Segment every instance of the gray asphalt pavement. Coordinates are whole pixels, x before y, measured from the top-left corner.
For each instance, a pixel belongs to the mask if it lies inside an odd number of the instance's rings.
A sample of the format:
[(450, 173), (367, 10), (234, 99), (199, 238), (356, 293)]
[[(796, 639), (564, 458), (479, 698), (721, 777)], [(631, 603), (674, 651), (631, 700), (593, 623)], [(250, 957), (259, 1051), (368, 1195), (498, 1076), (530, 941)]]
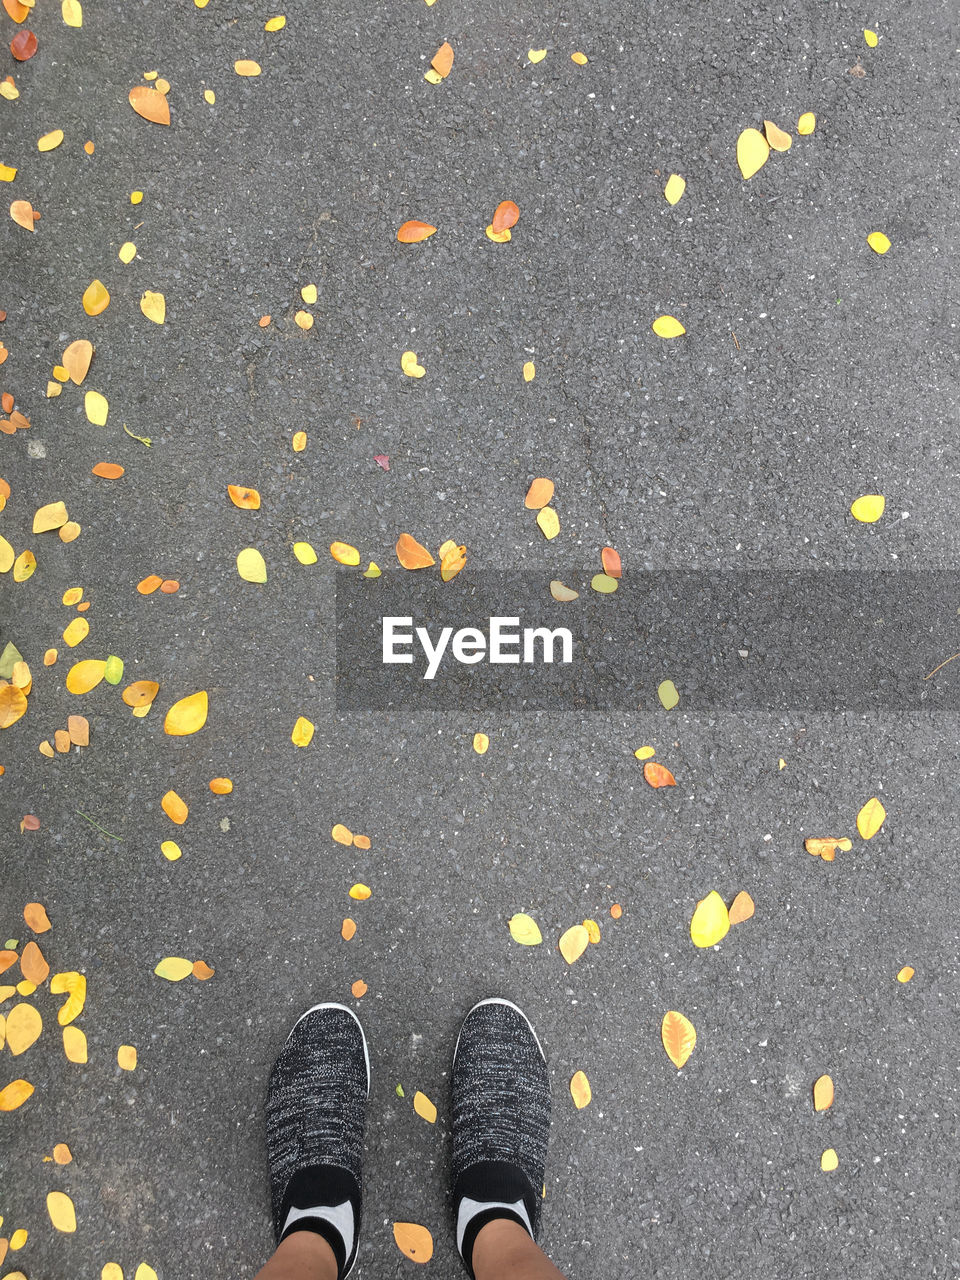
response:
[[(937, 681), (960, 679), (960, 662), (943, 669), (914, 713), (697, 715), (647, 699), (633, 714), (415, 711), (343, 713), (335, 700), (333, 539), (390, 570), (398, 533), (467, 545), (465, 573), (504, 567), (588, 583), (609, 543), (630, 573), (652, 568), (951, 568), (957, 563), (957, 21), (945, 5), (675, 4), (285, 0), (283, 31), (264, 32), (274, 8), (229, 0), (87, 0), (81, 29), (65, 26), (55, 0), (39, 0), (26, 22), (40, 46), (26, 63), (6, 51), (17, 25), (3, 13), (0, 79), (12, 73), (20, 98), (0, 101), (1, 162), (19, 170), (3, 194), (41, 211), (34, 233), (0, 219), (2, 389), (32, 423), (0, 441), (0, 474), (11, 485), (0, 533), (39, 562), (29, 581), (0, 577), (0, 647), (13, 641), (34, 675), (27, 714), (0, 735), (2, 826), (0, 940), (28, 941), (22, 905), (42, 901), (54, 928), (37, 939), (53, 970), (85, 973), (87, 1064), (66, 1062), (50, 984), (26, 996), (42, 1013), (44, 1033), (22, 1056), (0, 1052), (0, 1086), (24, 1077), (36, 1092), (0, 1120), (0, 1235), (30, 1234), (0, 1265), (34, 1280), (97, 1280), (106, 1261), (153, 1267), (161, 1280), (233, 1280), (253, 1276), (271, 1248), (261, 1105), (269, 1068), (292, 1020), (317, 999), (347, 1000), (367, 1027), (373, 1067), (360, 1280), (412, 1273), (393, 1241), (392, 1222), (417, 1221), (434, 1233), (437, 1280), (461, 1275), (446, 1208), (450, 1059), (459, 1019), (478, 997), (504, 993), (529, 1012), (547, 1049), (555, 1103), (543, 1244), (569, 1277), (865, 1280), (960, 1275), (956, 717), (937, 708)], [(751, 893), (757, 912), (710, 951), (691, 945), (691, 913), (710, 890)], [(737, 135), (767, 118), (795, 137), (745, 183), (736, 166)], [(125, 660), (123, 682), (74, 697), (63, 684), (72, 662), (113, 654)], [(46, 399), (50, 371), (77, 337), (97, 347), (86, 382)], [(200, 688), (210, 692), (209, 722), (194, 736), (164, 735), (165, 709)], [(679, 1073), (659, 1043), (662, 1014), (673, 1008), (696, 1025), (697, 1049)], [(548, 543), (522, 501), (533, 476), (552, 477), (562, 532)], [(169, 82), (170, 127), (140, 119), (127, 96), (154, 69)], [(73, 543), (30, 531), (35, 508), (61, 498), (83, 531)], [(45, 760), (37, 748), (78, 711), (90, 719), (90, 746)], [(602, 940), (569, 968), (555, 948), (562, 930), (588, 917), (599, 922)], [(214, 977), (168, 984), (152, 972), (165, 955), (206, 961)], [(73, 651), (59, 637), (75, 612), (60, 601), (83, 585), (91, 634)], [(510, 244), (491, 244), (483, 230), (506, 197), (521, 209)], [(161, 684), (150, 714), (135, 719), (119, 694), (135, 678)], [(51, 1189), (73, 1198), (77, 1232), (55, 1232), (44, 1206)], [(633, 753), (649, 743), (677, 787), (651, 790)], [(889, 816), (869, 843), (856, 836), (856, 813), (875, 794)], [(543, 946), (517, 946), (506, 922), (524, 910), (542, 927)], [(251, 545), (267, 560), (266, 584), (241, 581), (234, 558)], [(450, 77), (434, 87), (422, 77), (444, 39), (456, 52)], [(851, 836), (832, 864), (809, 857), (805, 837)], [(887, 497), (881, 521), (858, 524), (849, 504), (869, 492)], [(398, 245), (396, 228), (413, 217), (439, 227), (422, 245)], [(110, 289), (110, 307), (89, 318), (80, 299), (94, 277)], [(814, 1113), (812, 1083), (826, 1072), (837, 1086), (833, 1108)], [(577, 1112), (567, 1088), (576, 1069), (589, 1076), (594, 1101)], [(681, 318), (686, 335), (664, 342), (650, 328), (662, 312)], [(165, 294), (163, 327), (140, 314), (144, 289)], [(191, 809), (178, 829), (159, 806), (172, 787)], [(235, 509), (227, 484), (258, 488), (260, 511)], [(86, 420), (86, 389), (108, 397), (106, 426)], [(371, 838), (369, 852), (331, 840), (336, 822)], [(181, 582), (176, 594), (137, 594), (148, 574)], [(435, 1127), (412, 1110), (417, 1088), (438, 1104)], [(289, 740), (299, 715), (317, 726), (303, 750)], [(674, 208), (661, 195), (673, 171), (688, 183)], [(416, 381), (399, 370), (409, 348), (427, 371)], [(117, 1068), (119, 1045), (138, 1048), (136, 1071)], [(126, 468), (119, 481), (90, 474), (100, 460)], [(70, 1165), (43, 1162), (60, 1141), (74, 1153)], [(316, 547), (317, 565), (296, 562), (295, 541)], [(36, 139), (56, 128), (64, 143), (40, 154)], [(234, 60), (257, 59), (262, 75), (238, 77)], [(891, 238), (883, 257), (865, 244), (874, 229)], [(212, 796), (207, 782), (229, 776), (233, 794)], [(796, 137), (804, 111), (816, 112), (816, 132)]]

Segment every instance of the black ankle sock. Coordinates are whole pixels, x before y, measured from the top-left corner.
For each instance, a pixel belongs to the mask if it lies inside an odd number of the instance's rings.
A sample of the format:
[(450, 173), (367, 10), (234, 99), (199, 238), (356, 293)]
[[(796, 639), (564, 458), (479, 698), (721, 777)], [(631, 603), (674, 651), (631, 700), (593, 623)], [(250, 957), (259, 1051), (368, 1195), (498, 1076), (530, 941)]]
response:
[[(472, 1166), (459, 1177), (454, 1189), (454, 1215), (459, 1229), (459, 1216), (465, 1200), (474, 1202), (459, 1245), (461, 1256), (469, 1273), (473, 1277), (472, 1254), (477, 1235), (486, 1224), (498, 1218), (515, 1221), (532, 1236), (532, 1225), (536, 1220), (536, 1199), (527, 1177), (515, 1165), (500, 1161), (485, 1161)], [(509, 1207), (519, 1203), (524, 1213)]]
[(360, 1190), (354, 1177), (347, 1170), (333, 1166), (312, 1166), (300, 1170), (292, 1177), (284, 1195), (280, 1218), (281, 1226), (281, 1240), (300, 1230), (310, 1231), (323, 1237), (331, 1247), (336, 1259), (339, 1278), (345, 1275), (355, 1257), (359, 1230)]

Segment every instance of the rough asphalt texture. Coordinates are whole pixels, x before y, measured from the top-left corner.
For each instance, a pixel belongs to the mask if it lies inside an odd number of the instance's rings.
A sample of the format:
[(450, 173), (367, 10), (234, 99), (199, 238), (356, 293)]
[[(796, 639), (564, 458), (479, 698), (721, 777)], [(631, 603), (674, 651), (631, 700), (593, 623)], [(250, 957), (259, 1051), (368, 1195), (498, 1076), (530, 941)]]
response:
[[(928, 701), (908, 716), (694, 716), (647, 701), (634, 715), (337, 714), (331, 679), (332, 539), (387, 567), (398, 532), (467, 544), (472, 567), (515, 565), (550, 577), (595, 572), (607, 542), (635, 567), (952, 567), (956, 562), (957, 229), (956, 20), (932, 0), (895, 5), (565, 4), (496, 0), (285, 1), (286, 30), (265, 34), (266, 4), (88, 0), (81, 31), (64, 27), (55, 0), (37, 0), (37, 57), (15, 65), (6, 14), (0, 73), (14, 72), (21, 98), (0, 103), (4, 161), (21, 169), (5, 192), (42, 210), (35, 235), (0, 220), (7, 360), (0, 377), (34, 425), (0, 443), (11, 494), (0, 529), (40, 561), (30, 582), (3, 581), (2, 642), (13, 638), (35, 671), (29, 713), (2, 736), (3, 908), (0, 938), (24, 938), (22, 903), (44, 901), (55, 927), (41, 942), (54, 968), (87, 972), (88, 1066), (64, 1061), (53, 996), (37, 992), (46, 1030), (23, 1058), (2, 1057), (4, 1078), (28, 1077), (36, 1095), (0, 1121), (3, 1232), (29, 1227), (28, 1245), (4, 1263), (36, 1280), (98, 1279), (103, 1262), (150, 1263), (163, 1280), (252, 1277), (271, 1245), (261, 1108), (269, 1067), (290, 1023), (308, 1004), (370, 984), (358, 1007), (374, 1051), (360, 1278), (412, 1274), (392, 1241), (393, 1220), (423, 1222), (437, 1239), (428, 1275), (460, 1275), (446, 1212), (450, 1061), (457, 1022), (478, 996), (506, 993), (530, 1013), (549, 1055), (555, 1107), (542, 1239), (570, 1277), (954, 1277), (960, 1267), (958, 1188), (956, 720)], [(155, 710), (138, 721), (107, 684), (77, 700), (62, 687), (70, 661), (113, 654), (162, 686)], [(769, 116), (788, 129), (809, 109), (819, 126), (745, 184), (735, 165), (737, 133)], [(746, 887), (758, 910), (714, 951), (694, 950), (687, 929), (696, 902), (715, 887), (727, 901)], [(85, 387), (44, 399), (50, 369), (77, 336), (98, 348)], [(152, 68), (171, 81), (169, 130), (136, 117), (126, 95)], [(165, 707), (201, 687), (210, 690), (210, 722), (196, 737), (164, 736)], [(545, 543), (522, 499), (533, 475), (555, 479), (562, 535)], [(668, 1008), (692, 1019), (699, 1043), (680, 1074), (663, 1055), (658, 1027)], [(84, 532), (72, 545), (29, 533), (34, 508), (62, 497)], [(90, 748), (46, 761), (36, 747), (78, 709), (92, 721)], [(587, 916), (600, 920), (603, 940), (570, 969), (553, 949), (561, 930)], [(82, 583), (91, 602), (89, 639), (66, 651), (62, 591)], [(165, 954), (206, 959), (215, 978), (170, 985), (151, 972)], [(675, 791), (647, 788), (632, 751), (648, 741), (678, 778)], [(511, 245), (491, 245), (482, 230), (505, 196), (522, 209)], [(76, 1200), (77, 1234), (54, 1233), (43, 1200), (57, 1186)], [(853, 850), (829, 865), (804, 853), (805, 835), (853, 835)], [(527, 950), (510, 941), (505, 921), (522, 909), (538, 918), (546, 944)], [(890, 816), (869, 845), (856, 838), (854, 815), (876, 793)], [(248, 544), (265, 552), (268, 584), (242, 583), (233, 559)], [(887, 495), (886, 516), (870, 527), (849, 518), (850, 501), (871, 491)], [(457, 53), (450, 79), (434, 88), (422, 75), (444, 38)], [(415, 216), (441, 228), (425, 245), (398, 246), (395, 228)], [(153, 571), (182, 581), (179, 595), (140, 597), (134, 584)], [(103, 316), (86, 318), (79, 299), (94, 276), (113, 294)], [(189, 822), (175, 831), (158, 804), (171, 786), (191, 804)], [(833, 1110), (814, 1115), (810, 1088), (823, 1071), (837, 1081)], [(664, 310), (684, 320), (687, 337), (665, 344), (649, 325)], [(310, 333), (294, 325), (301, 285), (320, 288)], [(330, 841), (335, 821), (372, 837), (369, 854)], [(139, 314), (144, 288), (167, 296), (162, 330)], [(84, 388), (110, 398), (107, 427), (86, 422)], [(228, 482), (261, 490), (258, 514), (228, 504)], [(582, 1067), (595, 1100), (577, 1113), (566, 1086)], [(295, 750), (289, 732), (301, 713), (318, 724), (311, 747)], [(439, 1104), (435, 1128), (412, 1112), (417, 1087)], [(302, 538), (321, 551), (317, 567), (298, 566), (289, 545)], [(672, 170), (689, 182), (675, 209), (660, 194)], [(409, 347), (428, 370), (417, 383), (398, 370)], [(89, 475), (103, 458), (127, 467), (118, 483)], [(136, 1073), (116, 1069), (120, 1043), (138, 1046)], [(62, 1140), (76, 1157), (63, 1169), (41, 1159)], [(40, 156), (35, 139), (60, 126), (64, 146)], [(882, 259), (864, 241), (879, 228), (894, 244)], [(256, 80), (233, 74), (243, 56), (263, 63)], [(231, 797), (208, 793), (215, 775), (234, 778)], [(185, 852), (170, 864), (159, 845), (173, 836)], [(369, 903), (347, 898), (356, 880), (372, 886)], [(838, 1150), (838, 1171), (819, 1171), (824, 1148)], [(492, 739), (482, 759), (470, 747), (478, 728)], [(349, 945), (338, 934), (348, 913), (360, 926)], [(128, 267), (116, 255), (127, 238), (139, 249)]]

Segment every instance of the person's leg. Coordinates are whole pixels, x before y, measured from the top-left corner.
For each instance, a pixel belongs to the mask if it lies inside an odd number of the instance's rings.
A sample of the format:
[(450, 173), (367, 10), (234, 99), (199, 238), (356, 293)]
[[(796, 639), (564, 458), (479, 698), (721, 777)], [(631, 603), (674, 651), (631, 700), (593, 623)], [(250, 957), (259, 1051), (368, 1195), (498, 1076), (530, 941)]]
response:
[(357, 1254), (361, 1212), (361, 1166), (366, 1103), (369, 1090), (369, 1062), (365, 1038), (358, 1019), (346, 1006), (329, 1003), (316, 1006), (298, 1020), (281, 1051), (270, 1077), (266, 1107), (267, 1149), (270, 1168), (274, 1230), (278, 1246), (275, 1255), (260, 1272), (256, 1280), (340, 1280), (350, 1272)]
[(452, 1077), (453, 1107), (453, 1203), (457, 1246), (469, 1274), (479, 1280), (563, 1280), (537, 1245), (550, 1120), (549, 1079), (543, 1050), (526, 1016), (511, 1002), (497, 998), (479, 1002), (466, 1016), (455, 1049)]

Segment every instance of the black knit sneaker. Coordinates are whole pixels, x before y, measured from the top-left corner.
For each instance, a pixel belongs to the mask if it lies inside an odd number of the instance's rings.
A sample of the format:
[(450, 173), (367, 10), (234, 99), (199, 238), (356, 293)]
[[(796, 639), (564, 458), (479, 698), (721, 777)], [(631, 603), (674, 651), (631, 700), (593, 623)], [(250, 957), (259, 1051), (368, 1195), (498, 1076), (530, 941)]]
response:
[(273, 1221), (278, 1244), (295, 1230), (311, 1230), (326, 1239), (336, 1256), (339, 1278), (349, 1274), (357, 1254), (361, 1213), (363, 1131), (370, 1080), (369, 1057), (362, 1027), (352, 1011), (338, 1003), (322, 1003), (307, 1011), (292, 1028), (270, 1076), (266, 1106), (267, 1147), (271, 1178)]
[(539, 1231), (541, 1201), (550, 1122), (550, 1091), (545, 1056), (530, 1022), (517, 1006), (500, 997), (480, 1001), (466, 1016), (455, 1048), (452, 1078), (453, 1108), (453, 1205), (458, 1250), (471, 1277), (473, 1245), (481, 1228), (496, 1217), (518, 1221), (536, 1241)]

